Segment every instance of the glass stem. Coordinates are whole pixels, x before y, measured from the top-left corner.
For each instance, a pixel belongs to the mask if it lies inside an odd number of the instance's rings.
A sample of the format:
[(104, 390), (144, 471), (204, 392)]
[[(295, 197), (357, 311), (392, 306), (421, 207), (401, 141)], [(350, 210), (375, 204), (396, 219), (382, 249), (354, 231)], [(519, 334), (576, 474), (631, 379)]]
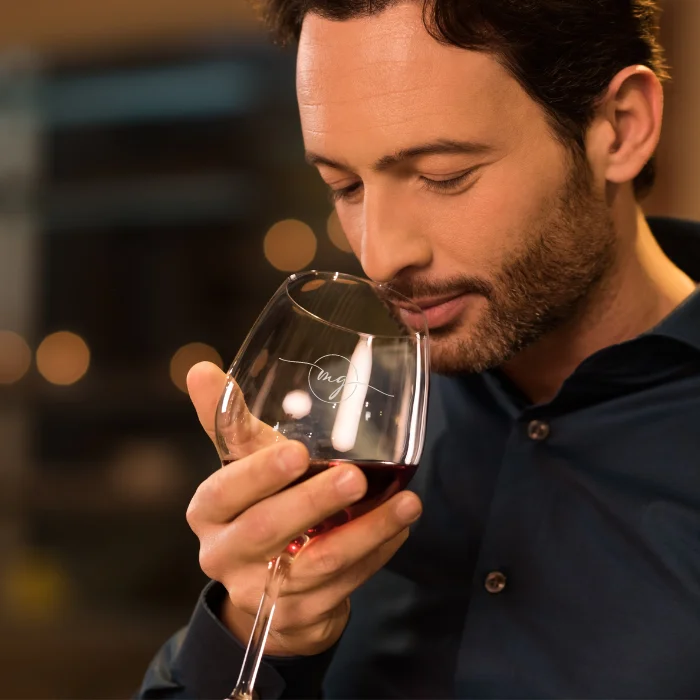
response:
[(267, 579), (254, 624), (239, 677), (235, 688), (229, 697), (229, 700), (254, 700), (253, 690), (258, 670), (261, 662), (279, 594), (293, 561), (300, 550), (309, 540), (308, 536), (303, 536), (290, 544), (281, 555), (271, 561), (268, 567)]

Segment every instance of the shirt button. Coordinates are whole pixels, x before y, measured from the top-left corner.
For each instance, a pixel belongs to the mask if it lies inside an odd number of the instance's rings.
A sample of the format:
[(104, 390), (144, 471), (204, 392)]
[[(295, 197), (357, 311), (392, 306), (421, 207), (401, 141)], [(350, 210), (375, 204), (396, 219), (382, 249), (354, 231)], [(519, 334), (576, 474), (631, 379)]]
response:
[(503, 591), (506, 586), (506, 576), (501, 572), (495, 571), (490, 573), (486, 576), (485, 583), (486, 591), (492, 594), (497, 594)]
[(532, 420), (528, 426), (528, 435), (530, 439), (537, 441), (543, 441), (550, 435), (550, 427), (548, 423), (537, 420)]

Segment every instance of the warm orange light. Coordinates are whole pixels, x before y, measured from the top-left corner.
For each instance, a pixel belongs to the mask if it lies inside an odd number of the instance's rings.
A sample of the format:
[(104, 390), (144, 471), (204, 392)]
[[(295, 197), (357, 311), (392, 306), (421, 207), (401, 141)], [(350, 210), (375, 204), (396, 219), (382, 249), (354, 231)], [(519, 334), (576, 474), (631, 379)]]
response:
[(70, 602), (71, 590), (69, 575), (59, 560), (50, 555), (30, 550), (24, 551), (20, 550), (18, 556), (11, 558), (4, 566), (0, 583), (0, 603), (12, 617), (22, 620), (46, 621), (55, 619), (64, 613)]
[(316, 236), (308, 225), (300, 221), (289, 219), (277, 223), (270, 228), (264, 239), (264, 254), (270, 264), (277, 269), (286, 272), (295, 272), (307, 267), (315, 257), (317, 246)]
[(80, 380), (88, 370), (90, 362), (90, 351), (86, 343), (79, 335), (66, 331), (61, 331), (47, 336), (40, 345), (36, 354), (37, 368), (44, 378), (51, 383), (58, 385), (71, 385)]
[(171, 360), (170, 365), (170, 375), (171, 379), (178, 389), (187, 393), (186, 377), (190, 369), (196, 364), (203, 361), (208, 361), (222, 368), (223, 366), (223, 360), (217, 351), (212, 347), (206, 344), (197, 342), (193, 342), (182, 347), (176, 351)]
[(336, 211), (334, 210), (327, 219), (327, 234), (332, 243), (339, 249), (344, 252), (351, 253), (352, 249), (348, 241)]
[(0, 384), (9, 385), (18, 382), (27, 372), (31, 364), (31, 351), (25, 340), (18, 334), (11, 331), (4, 330), (0, 332)]

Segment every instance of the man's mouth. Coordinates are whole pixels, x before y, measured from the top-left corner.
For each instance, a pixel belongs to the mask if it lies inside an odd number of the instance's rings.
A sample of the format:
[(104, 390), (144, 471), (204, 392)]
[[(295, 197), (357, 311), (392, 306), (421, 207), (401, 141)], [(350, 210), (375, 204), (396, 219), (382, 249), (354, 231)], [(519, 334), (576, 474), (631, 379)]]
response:
[(416, 330), (423, 329), (423, 317), (424, 315), (429, 329), (437, 329), (453, 322), (461, 315), (469, 301), (474, 295), (465, 293), (460, 293), (439, 297), (425, 297), (412, 300), (414, 304), (421, 309), (422, 314), (410, 308), (402, 307), (400, 311), (403, 321), (410, 327)]

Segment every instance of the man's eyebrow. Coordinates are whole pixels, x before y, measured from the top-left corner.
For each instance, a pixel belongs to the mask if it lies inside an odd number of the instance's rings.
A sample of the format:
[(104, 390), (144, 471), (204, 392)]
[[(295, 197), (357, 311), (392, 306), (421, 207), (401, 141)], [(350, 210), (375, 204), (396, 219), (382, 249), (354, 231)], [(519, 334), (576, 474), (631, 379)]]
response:
[[(430, 155), (455, 154), (478, 155), (490, 152), (493, 148), (483, 143), (468, 141), (460, 141), (441, 139), (434, 142), (427, 143), (400, 150), (393, 154), (382, 156), (371, 168), (376, 172), (380, 172), (396, 166), (408, 160), (422, 156)], [(305, 158), (307, 163), (314, 166), (323, 165), (336, 169), (352, 172), (352, 168), (345, 163), (328, 158), (322, 155), (307, 151)]]

